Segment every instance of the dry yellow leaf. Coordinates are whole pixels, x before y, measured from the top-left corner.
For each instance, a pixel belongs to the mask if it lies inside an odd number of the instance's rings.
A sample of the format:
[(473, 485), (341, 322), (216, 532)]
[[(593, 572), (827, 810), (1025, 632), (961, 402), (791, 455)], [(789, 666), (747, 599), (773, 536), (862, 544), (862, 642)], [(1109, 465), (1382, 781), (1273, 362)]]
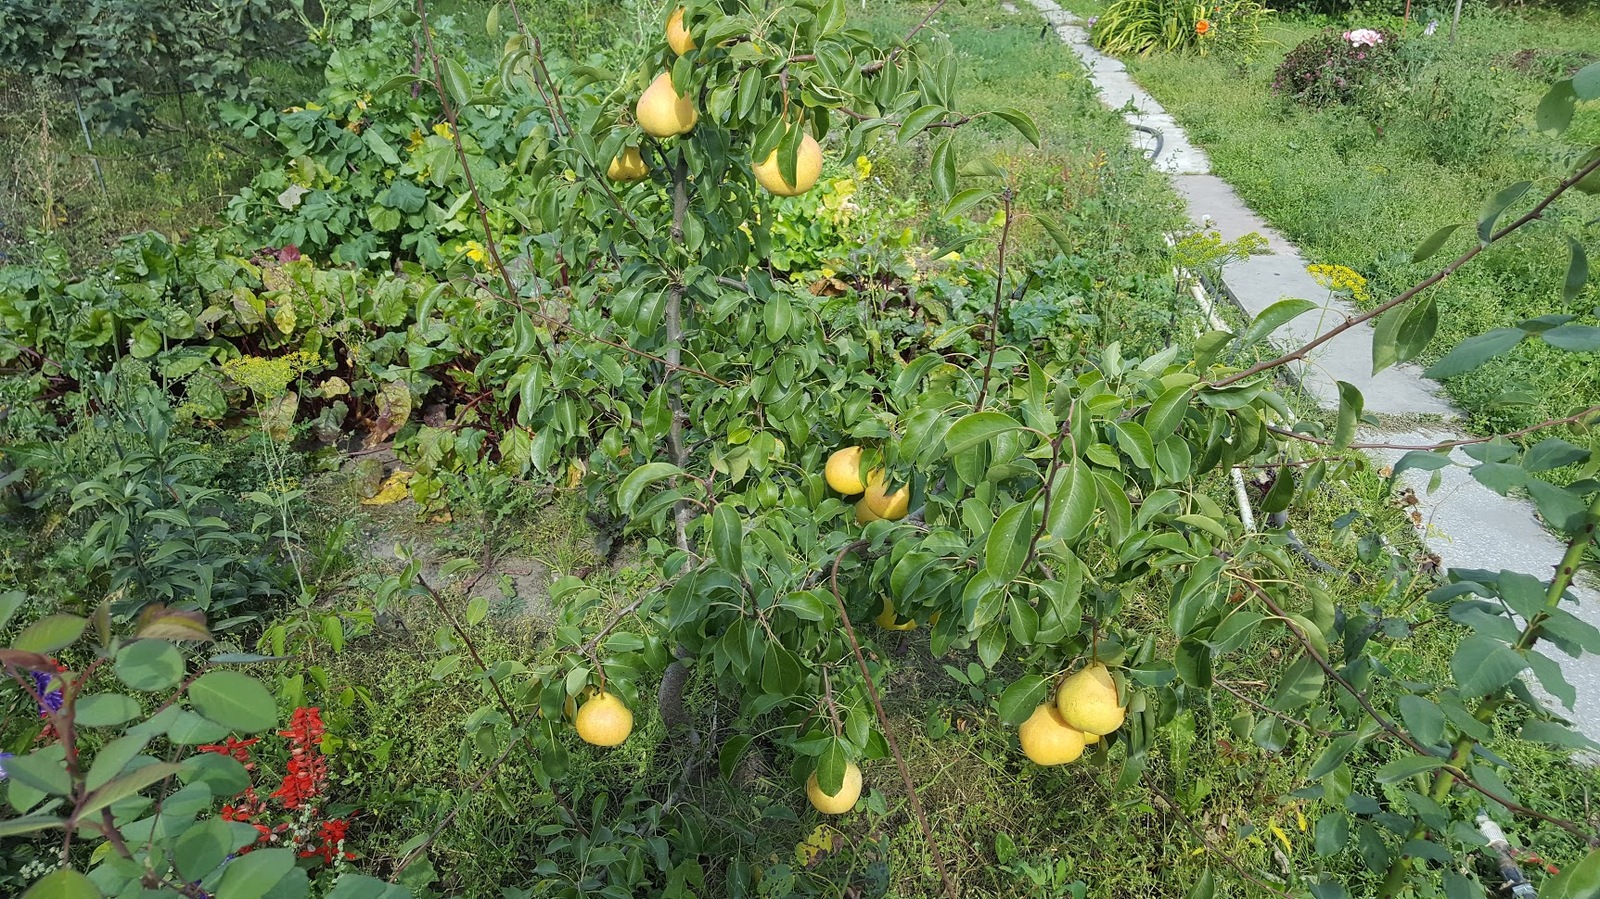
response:
[(372, 506), (393, 504), (408, 496), (408, 483), (414, 472), (397, 469), (388, 476), (375, 494), (371, 497), (360, 500), (360, 504)]

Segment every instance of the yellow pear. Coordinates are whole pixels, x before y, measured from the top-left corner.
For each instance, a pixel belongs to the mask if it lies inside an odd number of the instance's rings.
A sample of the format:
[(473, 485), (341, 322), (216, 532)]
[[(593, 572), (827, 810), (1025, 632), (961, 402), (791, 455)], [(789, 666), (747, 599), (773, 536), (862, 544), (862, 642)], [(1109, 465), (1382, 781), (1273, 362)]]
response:
[(678, 94), (672, 81), (670, 72), (661, 72), (639, 98), (635, 113), (639, 125), (649, 134), (658, 138), (663, 138), (685, 134), (693, 129), (698, 120), (698, 115), (690, 96)]
[(850, 496), (863, 492), (865, 485), (860, 470), (862, 447), (852, 446), (835, 452), (828, 458), (825, 469), (825, 479), (830, 487), (843, 495)]
[(681, 56), (696, 48), (696, 43), (684, 24), (685, 9), (679, 6), (668, 20), (666, 28), (666, 39), (669, 46), (677, 56)]
[(1102, 735), (1094, 734), (1084, 732), (1084, 740), (1086, 747), (1097, 744), (1102, 740)]
[(1063, 719), (1072, 726), (1088, 733), (1103, 735), (1112, 733), (1124, 722), (1125, 710), (1118, 702), (1116, 685), (1104, 663), (1094, 662), (1063, 682), (1057, 694), (1057, 706)]
[(822, 153), (819, 143), (808, 133), (803, 136), (798, 152), (794, 183), (790, 183), (783, 178), (778, 161), (778, 152), (775, 148), (767, 157), (765, 161), (755, 165), (753, 170), (759, 184), (767, 191), (777, 196), (792, 197), (806, 193), (814, 186), (820, 176), (822, 165)]
[(915, 629), (918, 625), (917, 620), (909, 618), (901, 619), (897, 616), (892, 598), (885, 594), (882, 598), (882, 610), (874, 621), (884, 629), (894, 631), (907, 631)]
[(618, 696), (603, 691), (588, 701), (578, 710), (575, 720), (575, 727), (580, 738), (593, 745), (605, 747), (614, 747), (625, 741), (630, 734), (633, 726), (633, 714)]
[(815, 770), (809, 777), (806, 784), (807, 797), (815, 809), (822, 813), (833, 815), (843, 814), (853, 809), (862, 789), (862, 772), (855, 763), (847, 763), (842, 785), (838, 794), (828, 795), (821, 790)]
[(875, 516), (892, 521), (904, 518), (908, 511), (910, 496), (909, 486), (905, 486), (891, 494), (887, 494), (887, 484), (884, 470), (880, 468), (870, 472), (866, 480), (863, 500)]
[(855, 517), (857, 525), (865, 525), (875, 521), (879, 520), (879, 516), (874, 513), (864, 498), (856, 502), (855, 509)]
[(623, 182), (632, 182), (641, 180), (648, 177), (649, 170), (637, 147), (628, 147), (622, 154), (614, 158), (607, 170), (607, 177), (614, 181)]
[(1038, 706), (1027, 721), (1019, 727), (1019, 740), (1025, 755), (1035, 763), (1045, 767), (1070, 763), (1081, 757), (1085, 746), (1085, 735), (1064, 720), (1054, 704), (1047, 702)]

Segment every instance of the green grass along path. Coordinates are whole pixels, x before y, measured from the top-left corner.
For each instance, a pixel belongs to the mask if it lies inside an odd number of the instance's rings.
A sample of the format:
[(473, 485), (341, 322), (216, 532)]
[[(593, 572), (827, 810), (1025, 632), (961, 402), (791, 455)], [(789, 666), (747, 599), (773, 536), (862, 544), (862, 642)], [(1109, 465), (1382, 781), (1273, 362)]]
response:
[[(1163, 146), (1152, 165), (1170, 175), (1195, 225), (1212, 225), (1228, 242), (1253, 231), (1266, 236), (1269, 253), (1224, 266), (1219, 287), (1251, 317), (1284, 298), (1324, 299), (1325, 313), (1304, 315), (1279, 332), (1285, 344), (1295, 347), (1359, 311), (1338, 299), (1327, 300), (1328, 291), (1312, 279), (1297, 248), (1250, 209), (1226, 182), (1211, 173), (1208, 158), (1158, 102), (1135, 82), (1121, 62), (1094, 50), (1078, 18), (1051, 0), (1028, 0), (1062, 41), (1081, 59), (1107, 107), (1125, 111), (1127, 122), (1159, 131)], [(1447, 567), (1518, 571), (1548, 579), (1565, 546), (1538, 522), (1531, 502), (1500, 496), (1471, 478), (1465, 467), (1444, 468), (1441, 488), (1427, 493), (1428, 472), (1405, 471), (1399, 479), (1421, 499), (1425, 542)], [(1337, 380), (1351, 383), (1363, 392), (1366, 409), (1386, 424), (1363, 432), (1362, 442), (1426, 445), (1470, 436), (1452, 427), (1461, 413), (1443, 398), (1437, 383), (1423, 378), (1417, 365), (1398, 365), (1371, 375), (1372, 328), (1363, 323), (1323, 345), (1294, 372), (1304, 390), (1324, 409), (1338, 409)], [(1600, 654), (1574, 659), (1549, 646), (1578, 697), (1572, 709), (1543, 693), (1553, 709), (1569, 717), (1589, 737), (1600, 742)], [(1600, 627), (1600, 593), (1585, 583), (1572, 588), (1581, 603), (1569, 611)], [(1392, 464), (1404, 450), (1378, 450), (1371, 453), (1381, 464)], [(1435, 422), (1419, 428), (1417, 420)]]

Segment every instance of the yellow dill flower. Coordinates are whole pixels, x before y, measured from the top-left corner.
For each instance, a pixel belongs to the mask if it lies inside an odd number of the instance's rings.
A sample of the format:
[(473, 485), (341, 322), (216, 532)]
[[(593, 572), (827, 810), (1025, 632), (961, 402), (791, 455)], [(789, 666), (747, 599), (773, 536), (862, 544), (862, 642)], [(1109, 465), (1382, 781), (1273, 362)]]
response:
[(1307, 271), (1319, 285), (1331, 291), (1346, 291), (1357, 301), (1364, 301), (1370, 297), (1366, 287), (1367, 281), (1363, 276), (1348, 267), (1342, 265), (1314, 264), (1307, 267)]
[(266, 357), (246, 356), (225, 361), (221, 367), (224, 375), (236, 384), (248, 390), (263, 402), (276, 398), (286, 392), (288, 385), (305, 372), (321, 364), (319, 356), (304, 350), (297, 350), (282, 356)]

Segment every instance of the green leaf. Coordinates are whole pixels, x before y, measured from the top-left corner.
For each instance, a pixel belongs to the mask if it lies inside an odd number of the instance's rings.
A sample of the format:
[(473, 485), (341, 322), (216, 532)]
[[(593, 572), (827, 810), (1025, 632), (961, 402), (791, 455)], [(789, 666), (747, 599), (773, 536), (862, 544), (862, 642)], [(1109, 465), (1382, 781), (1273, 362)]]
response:
[(459, 109), (468, 105), (471, 98), (471, 90), (467, 76), (460, 64), (452, 58), (444, 58), (442, 62), (442, 70), (443, 82), (453, 104)]
[(635, 469), (624, 479), (617, 492), (617, 501), (619, 509), (623, 514), (630, 514), (645, 488), (651, 484), (661, 480), (683, 474), (683, 470), (677, 466), (667, 462), (652, 462)]
[(1420, 263), (1437, 254), (1452, 234), (1461, 227), (1460, 223), (1445, 226), (1435, 231), (1419, 245), (1413, 254), (1411, 262)]
[(69, 614), (55, 614), (36, 621), (24, 629), (10, 647), (19, 651), (51, 654), (75, 642), (82, 634), (89, 623), (87, 619)]
[(1318, 856), (1326, 858), (1339, 852), (1348, 844), (1350, 832), (1349, 818), (1343, 811), (1330, 811), (1319, 817), (1314, 829), (1314, 850)]
[(1571, 352), (1591, 352), (1600, 351), (1600, 327), (1587, 325), (1565, 324), (1542, 332), (1539, 336), (1547, 343), (1555, 348)]
[(1240, 648), (1246, 644), (1254, 631), (1266, 617), (1262, 614), (1248, 609), (1236, 609), (1213, 630), (1206, 642), (1218, 656)]
[(1013, 126), (1024, 138), (1037, 148), (1041, 147), (1041, 141), (1039, 129), (1031, 117), (1019, 109), (1008, 107), (1000, 107), (990, 111), (995, 115), (1003, 119)]
[(64, 868), (48, 874), (34, 883), (23, 895), (23, 899), (101, 899), (102, 893), (88, 877), (72, 869)]
[(1423, 745), (1430, 746), (1440, 743), (1444, 738), (1445, 718), (1443, 712), (1437, 704), (1426, 698), (1412, 694), (1405, 694), (1398, 701), (1398, 708), (1401, 719), (1408, 731)]
[(90, 791), (95, 790), (122, 772), (135, 757), (140, 754), (153, 736), (152, 735), (129, 735), (117, 738), (104, 745), (95, 755), (86, 777), (85, 786)]
[(1575, 112), (1578, 99), (1570, 78), (1556, 83), (1544, 94), (1536, 109), (1536, 128), (1551, 136), (1558, 136), (1567, 129)]
[(236, 858), (227, 865), (215, 893), (216, 899), (263, 899), (295, 866), (295, 857), (291, 849), (272, 848), (256, 850)]
[(1452, 674), (1463, 697), (1469, 699), (1487, 695), (1503, 688), (1527, 666), (1526, 660), (1504, 643), (1481, 634), (1468, 637), (1457, 646), (1450, 663)]
[(66, 795), (72, 790), (72, 783), (65, 766), (65, 748), (58, 743), (34, 751), (28, 754), (9, 759), (5, 763), (5, 768), (11, 780), (50, 795)]
[(1280, 680), (1277, 692), (1272, 703), (1274, 709), (1286, 712), (1300, 708), (1312, 702), (1322, 690), (1326, 676), (1322, 668), (1308, 656), (1302, 656), (1289, 667)]
[(162, 640), (139, 640), (124, 646), (118, 651), (114, 665), (114, 672), (119, 680), (131, 689), (142, 692), (156, 692), (169, 689), (182, 680), (185, 668), (183, 655), (172, 643)]
[(944, 201), (953, 195), (956, 177), (956, 162), (952, 136), (943, 139), (936, 145), (931, 162), (931, 174), (936, 196)]
[(1069, 542), (1077, 538), (1093, 519), (1097, 511), (1096, 484), (1092, 472), (1084, 462), (1075, 458), (1070, 464), (1062, 466), (1053, 489), (1047, 520), (1047, 529), (1050, 534), (1063, 541)]
[(197, 882), (214, 870), (232, 853), (239, 847), (229, 822), (220, 818), (210, 818), (184, 831), (172, 845), (172, 859), (181, 877), (188, 882)]
[(66, 827), (66, 819), (50, 815), (34, 814), (4, 820), (0, 820), (0, 838), (17, 836), (53, 828)]
[(1316, 303), (1302, 299), (1284, 299), (1273, 304), (1259, 314), (1246, 329), (1242, 340), (1243, 346), (1249, 346), (1265, 338), (1290, 321), (1318, 307)]
[(942, 119), (947, 112), (943, 107), (936, 105), (926, 105), (914, 111), (904, 119), (897, 133), (897, 141), (903, 143), (925, 130), (927, 126)]
[(1356, 734), (1349, 734), (1332, 740), (1329, 745), (1317, 758), (1308, 774), (1308, 779), (1314, 781), (1319, 780), (1337, 768), (1360, 741), (1360, 736)]
[(1476, 880), (1456, 872), (1447, 870), (1443, 874), (1443, 886), (1446, 899), (1484, 899), (1485, 893), (1483, 886)]
[(1529, 472), (1542, 472), (1581, 463), (1587, 461), (1590, 455), (1589, 451), (1560, 438), (1551, 437), (1543, 440), (1526, 451), (1522, 461), (1522, 467)]
[(1002, 723), (1008, 726), (1017, 726), (1026, 721), (1040, 704), (1044, 702), (1049, 693), (1050, 683), (1043, 677), (1036, 675), (1027, 675), (1011, 683), (1002, 693), (998, 701), (998, 710)]
[(1478, 226), (1478, 235), (1481, 242), (1485, 245), (1491, 242), (1495, 231), (1495, 224), (1506, 209), (1527, 193), (1531, 185), (1531, 181), (1520, 181), (1506, 187), (1487, 200), (1481, 211)]
[(1584, 245), (1568, 235), (1570, 258), (1562, 292), (1563, 302), (1568, 303), (1575, 301), (1588, 281), (1589, 275), (1589, 268)]
[(1214, 899), (1215, 891), (1215, 882), (1212, 870), (1208, 865), (1203, 871), (1200, 877), (1188, 895), (1188, 899)]
[(1556, 877), (1545, 880), (1540, 889), (1541, 899), (1594, 899), (1600, 895), (1600, 849), (1594, 849), (1584, 856), (1580, 862), (1566, 866)]
[(1272, 514), (1286, 510), (1292, 502), (1295, 490), (1295, 476), (1290, 466), (1279, 466), (1271, 487), (1260, 503), (1259, 511), (1264, 514)]
[(1047, 215), (1037, 215), (1034, 220), (1043, 227), (1060, 250), (1066, 254), (1071, 254), (1075, 248), (1070, 236), (1060, 224)]
[(1456, 376), (1474, 370), (1492, 358), (1513, 349), (1528, 333), (1518, 328), (1499, 328), (1461, 341), (1442, 358), (1423, 373), (1426, 377), (1437, 380)]
[(1373, 375), (1398, 362), (1410, 361), (1423, 351), (1436, 333), (1439, 320), (1437, 307), (1432, 297), (1428, 296), (1416, 302), (1396, 307), (1380, 317), (1374, 333), (1373, 350)]
[(818, 759), (816, 771), (817, 783), (822, 792), (830, 796), (837, 795), (842, 788), (848, 759), (843, 739), (836, 738), (830, 740)]
[(1435, 471), (1446, 467), (1452, 464), (1448, 453), (1424, 450), (1411, 450), (1404, 455), (1394, 464), (1391, 477), (1397, 477), (1403, 472), (1410, 469), (1417, 469), (1427, 471)]
[(79, 810), (80, 818), (87, 817), (116, 802), (134, 795), (176, 773), (183, 767), (179, 764), (158, 762), (134, 770), (110, 781), (88, 795)]
[(743, 523), (738, 513), (731, 504), (723, 503), (715, 507), (712, 517), (712, 546), (718, 565), (736, 576), (742, 576), (743, 568), (742, 550), (743, 546)]
[(1011, 506), (1001, 514), (989, 532), (986, 542), (985, 567), (991, 576), (999, 583), (1008, 583), (1015, 579), (1022, 569), (1036, 525), (1032, 513), (1033, 502), (1025, 501)]
[(11, 590), (0, 594), (0, 629), (4, 629), (14, 614), (27, 599), (27, 595), (21, 591)]
[(1407, 779), (1417, 774), (1435, 770), (1447, 764), (1447, 760), (1431, 756), (1407, 755), (1383, 765), (1376, 773), (1375, 778), (1379, 783), (1392, 783)]
[(1136, 467), (1143, 470), (1150, 470), (1155, 466), (1154, 447), (1150, 436), (1138, 422), (1118, 422), (1113, 428), (1117, 436), (1117, 445), (1133, 462)]
[(1338, 381), (1337, 385), (1340, 397), (1340, 405), (1333, 440), (1333, 444), (1336, 449), (1343, 449), (1353, 441), (1364, 405), (1364, 399), (1358, 388), (1344, 381)]
[(326, 899), (412, 899), (413, 893), (406, 887), (389, 883), (370, 876), (353, 872), (347, 872), (341, 875), (331, 891), (326, 895)]
[(1573, 89), (1578, 99), (1586, 101), (1600, 99), (1600, 63), (1592, 63), (1585, 66), (1575, 73), (1572, 79)]
[(1600, 746), (1581, 733), (1563, 725), (1548, 721), (1530, 720), (1524, 723), (1519, 733), (1520, 739), (1571, 749), (1593, 751)]
[(1143, 420), (1143, 425), (1152, 443), (1158, 445), (1176, 432), (1188, 410), (1189, 404), (1193, 391), (1190, 386), (1175, 386), (1162, 393), (1151, 405)]
[(941, 216), (948, 221), (953, 221), (973, 207), (990, 199), (994, 196), (993, 192), (985, 188), (968, 188), (955, 195), (946, 205)]
[(188, 691), (190, 703), (201, 715), (238, 733), (254, 733), (269, 729), (277, 723), (278, 713), (276, 702), (270, 692), (255, 679), (239, 672), (222, 670), (209, 672), (193, 682)]
[(985, 443), (994, 437), (1007, 431), (1020, 430), (1025, 427), (1006, 414), (992, 411), (985, 411), (965, 415), (954, 424), (945, 435), (946, 459)]

